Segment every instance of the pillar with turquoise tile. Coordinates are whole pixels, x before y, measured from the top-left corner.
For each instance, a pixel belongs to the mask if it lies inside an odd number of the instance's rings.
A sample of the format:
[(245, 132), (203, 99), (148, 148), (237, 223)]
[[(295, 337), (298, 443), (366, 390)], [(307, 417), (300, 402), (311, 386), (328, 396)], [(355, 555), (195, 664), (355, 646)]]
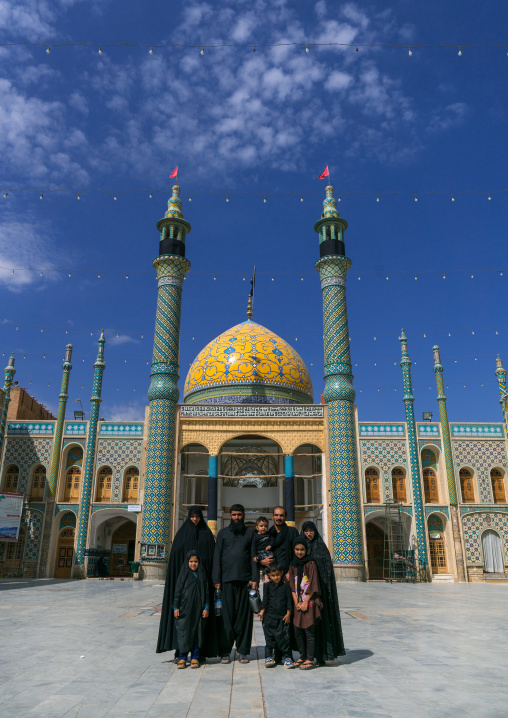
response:
[(505, 429), (508, 435), (508, 402), (507, 379), (507, 371), (504, 369), (502, 361), (499, 355), (497, 355), (496, 362), (496, 370), (495, 374), (497, 379), (501, 398), (500, 399), (500, 403), (503, 413), (503, 417), (505, 424)]
[(447, 410), (447, 400), (444, 392), (443, 369), (440, 359), (439, 346), (435, 345), (433, 349), (434, 363), (434, 370), (437, 388), (437, 397), (439, 412), (447, 479), (448, 497), (450, 505), (450, 514), (454, 544), (455, 558), (457, 570), (457, 577), (460, 582), (466, 582), (466, 574), (464, 552), (460, 529), (455, 473), (451, 445), (450, 431)]
[(363, 580), (365, 573), (362, 540), (362, 520), (360, 508), (356, 429), (354, 411), (355, 394), (350, 353), (346, 295), (346, 276), (352, 262), (345, 254), (344, 233), (348, 225), (339, 215), (333, 195), (333, 187), (328, 185), (321, 218), (314, 227), (319, 237), (320, 257), (315, 266), (320, 275), (323, 307), (324, 362), (325, 398), (327, 406), (329, 450), (329, 472), (331, 511), (332, 552), (337, 578), (347, 580)]
[(401, 345), (401, 361), (400, 365), (402, 369), (404, 394), (403, 399), (405, 409), (408, 437), (412, 486), (413, 506), (420, 568), (426, 570), (428, 566), (427, 547), (425, 524), (419, 456), (416, 431), (416, 425), (414, 411), (414, 400), (411, 376), (411, 361), (408, 354), (407, 341), (403, 329), (399, 338)]
[(94, 380), (93, 385), (86, 451), (86, 456), (78, 520), (78, 533), (76, 547), (75, 562), (76, 566), (75, 575), (84, 577), (85, 551), (88, 533), (88, 528), (95, 461), (99, 413), (101, 401), (102, 380), (105, 367), (104, 352), (105, 339), (103, 330), (98, 341), (98, 354), (94, 366)]
[(160, 234), (159, 255), (153, 262), (158, 282), (156, 317), (150, 387), (148, 395), (150, 408), (141, 537), (141, 555), (144, 579), (159, 579), (165, 577), (171, 538), (171, 530), (175, 449), (176, 409), (179, 396), (178, 384), (181, 307), (183, 283), (191, 264), (185, 257), (185, 239), (192, 226), (183, 219), (181, 208), (180, 187), (175, 184), (165, 217), (156, 224)]
[(11, 399), (10, 392), (13, 382), (13, 378), (16, 372), (14, 365), (14, 354), (12, 354), (8, 361), (8, 365), (4, 368), (4, 383), (3, 390), (5, 395), (4, 404), (0, 420), (0, 460), (1, 460), (4, 443), (4, 438), (7, 432), (7, 417), (8, 409)]
[(70, 373), (72, 367), (71, 363), (73, 344), (67, 344), (64, 362), (62, 367), (63, 371), (57, 418), (55, 428), (51, 465), (48, 482), (48, 491), (51, 496), (55, 496), (59, 465), (62, 440), (63, 428), (68, 397), (68, 389)]

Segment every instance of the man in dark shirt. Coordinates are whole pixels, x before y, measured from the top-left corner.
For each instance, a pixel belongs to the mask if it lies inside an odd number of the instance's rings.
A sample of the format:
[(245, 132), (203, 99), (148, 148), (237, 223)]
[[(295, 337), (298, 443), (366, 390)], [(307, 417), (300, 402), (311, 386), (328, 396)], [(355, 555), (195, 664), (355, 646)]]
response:
[(293, 557), (292, 552), (293, 542), (299, 535), (297, 528), (286, 525), (286, 511), (283, 506), (278, 506), (274, 509), (272, 518), (274, 525), (269, 529), (269, 534), (272, 538), (271, 550), (275, 558), (266, 558), (259, 563), (263, 566), (267, 566), (274, 561), (280, 564), (284, 574), (289, 570), (290, 563)]
[(214, 555), (212, 581), (217, 589), (222, 589), (222, 629), (220, 639), (221, 663), (230, 663), (230, 653), (235, 640), (240, 663), (248, 663), (252, 637), (253, 615), (250, 608), (248, 592), (249, 587), (258, 588), (259, 569), (252, 559), (253, 531), (244, 525), (245, 510), (243, 506), (236, 504), (230, 508), (231, 524), (218, 532)]

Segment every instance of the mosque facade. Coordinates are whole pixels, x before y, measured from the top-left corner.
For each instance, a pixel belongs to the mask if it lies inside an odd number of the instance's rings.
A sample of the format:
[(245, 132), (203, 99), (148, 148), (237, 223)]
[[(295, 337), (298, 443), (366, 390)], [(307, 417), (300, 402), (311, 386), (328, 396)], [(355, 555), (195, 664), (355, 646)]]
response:
[(181, 302), (185, 276), (191, 269), (184, 244), (192, 226), (182, 216), (179, 187), (175, 185), (165, 216), (156, 224), (160, 234), (159, 253), (153, 263), (158, 285), (152, 368), (144, 422), (100, 421), (102, 376), (106, 366), (104, 334), (99, 337), (89, 421), (65, 419), (73, 346), (66, 345), (57, 419), (8, 419), (15, 367), (14, 356), (10, 358), (0, 399), (0, 494), (22, 495), (23, 511), (18, 541), (0, 541), (0, 577), (96, 578), (100, 562), (110, 576), (130, 577), (139, 564), (140, 578), (163, 579), (172, 538), (192, 505), (199, 504), (213, 533), (228, 522), (231, 504), (244, 504), (247, 524), (281, 504), (287, 508), (288, 521), (299, 527), (306, 520), (314, 520), (329, 545), (338, 580), (411, 580), (458, 581), (508, 580), (507, 422), (508, 408), (506, 373), (498, 356), (496, 367), (503, 421), (488, 423), (449, 423), (439, 347), (432, 347), (440, 421), (416, 421), (408, 343), (403, 331), (400, 338), (405, 422), (364, 422), (357, 416), (346, 303), (347, 272), (352, 264), (345, 251), (346, 221), (338, 215), (332, 187), (327, 186), (322, 215), (315, 225), (317, 265), (323, 296), (324, 392), (317, 402), (305, 361), (286, 341), (253, 320), (250, 300), (246, 320), (223, 332), (200, 351), (189, 369), (180, 402), (178, 385)]

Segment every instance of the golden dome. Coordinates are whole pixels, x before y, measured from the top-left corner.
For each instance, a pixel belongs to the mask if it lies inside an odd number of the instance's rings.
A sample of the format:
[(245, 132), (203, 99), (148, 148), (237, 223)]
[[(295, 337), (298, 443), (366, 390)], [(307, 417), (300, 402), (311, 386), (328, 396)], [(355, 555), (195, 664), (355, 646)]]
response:
[(313, 395), (311, 379), (303, 360), (288, 343), (266, 328), (248, 319), (226, 331), (210, 342), (198, 355), (190, 367), (184, 386), (184, 403), (189, 404), (253, 403), (274, 404), (312, 403)]

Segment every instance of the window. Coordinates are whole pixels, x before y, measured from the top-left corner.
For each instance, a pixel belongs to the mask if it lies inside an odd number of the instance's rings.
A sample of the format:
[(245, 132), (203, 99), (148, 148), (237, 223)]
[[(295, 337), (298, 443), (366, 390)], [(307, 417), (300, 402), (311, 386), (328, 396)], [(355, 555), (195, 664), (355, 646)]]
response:
[(506, 498), (504, 484), (503, 473), (498, 469), (492, 469), (490, 473), (492, 485), (492, 490), (494, 499), (494, 503), (506, 503)]
[(459, 473), (460, 483), (462, 498), (462, 503), (474, 503), (475, 499), (474, 494), (473, 481), (473, 477), (472, 472), (468, 469), (461, 469)]
[(405, 473), (403, 469), (397, 468), (392, 469), (392, 487), (393, 499), (396, 501), (406, 502)]
[(44, 466), (40, 465), (35, 468), (33, 473), (32, 480), (30, 495), (30, 501), (42, 501), (44, 497), (44, 493), (46, 482), (46, 470)]
[(16, 493), (18, 488), (19, 470), (16, 465), (9, 465), (6, 470), (4, 484), (4, 491), (8, 493)]
[(373, 468), (368, 468), (365, 472), (366, 493), (366, 497), (367, 503), (380, 503), (380, 488), (379, 473), (377, 469)]
[(68, 469), (66, 473), (64, 496), (63, 502), (68, 502), (77, 503), (79, 499), (79, 492), (81, 473), (81, 469), (75, 466)]
[(138, 499), (139, 479), (139, 470), (135, 467), (131, 467), (126, 470), (124, 475), (123, 496), (123, 502), (136, 503)]
[(97, 482), (96, 501), (100, 502), (111, 501), (112, 476), (112, 469), (106, 466), (101, 469), (98, 474)]
[(437, 484), (437, 478), (436, 471), (431, 468), (423, 468), (424, 499), (425, 503), (439, 503), (438, 489)]

